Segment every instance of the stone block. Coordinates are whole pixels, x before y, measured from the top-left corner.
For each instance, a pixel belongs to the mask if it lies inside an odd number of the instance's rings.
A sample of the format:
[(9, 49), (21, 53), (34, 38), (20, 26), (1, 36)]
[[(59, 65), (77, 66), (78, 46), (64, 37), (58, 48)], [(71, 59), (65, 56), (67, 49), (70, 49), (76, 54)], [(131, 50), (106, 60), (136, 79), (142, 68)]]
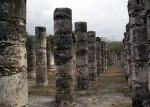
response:
[(131, 51), (132, 49), (131, 54), (134, 60), (138, 61), (145, 62), (149, 61), (148, 54), (148, 44), (135, 44), (131, 45)]

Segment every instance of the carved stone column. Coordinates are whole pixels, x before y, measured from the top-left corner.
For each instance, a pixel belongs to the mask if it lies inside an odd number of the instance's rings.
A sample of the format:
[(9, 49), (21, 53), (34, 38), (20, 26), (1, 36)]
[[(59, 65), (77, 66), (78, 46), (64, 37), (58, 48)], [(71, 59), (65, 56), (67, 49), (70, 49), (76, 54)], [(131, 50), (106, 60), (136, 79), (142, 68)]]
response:
[(56, 8), (54, 12), (54, 49), (54, 56), (56, 75), (56, 103), (57, 107), (67, 107), (72, 105), (74, 99), (74, 95), (73, 78), (73, 60), (72, 62), (73, 54), (73, 48), (72, 43), (73, 45), (72, 36), (72, 13), (71, 9), (67, 8)]
[(101, 57), (101, 41), (100, 37), (96, 37), (96, 53), (97, 67), (97, 75), (99, 75), (102, 71), (102, 69), (101, 64), (102, 66)]
[(51, 55), (50, 42), (47, 41), (47, 48), (46, 46), (47, 50), (46, 48), (47, 56), (47, 71), (49, 75), (51, 72)]
[(96, 55), (96, 39), (95, 35), (96, 37), (95, 31), (88, 31), (87, 35), (88, 37), (88, 61), (89, 59), (88, 63), (89, 75), (89, 80), (93, 81), (97, 80), (97, 70)]
[(33, 36), (31, 36), (27, 38), (27, 44), (26, 42), (27, 46), (27, 62), (28, 70), (27, 68), (28, 74), (28, 78), (36, 78), (36, 61), (35, 46), (35, 37)]
[(87, 38), (87, 23), (85, 22), (76, 22), (75, 24), (75, 28), (76, 44), (76, 64), (77, 80), (77, 84), (78, 88), (83, 89), (87, 89), (89, 86), (89, 78), (88, 63), (88, 53)]
[(48, 85), (48, 78), (47, 74), (48, 76), (47, 69), (47, 62), (46, 47), (47, 44), (46, 41), (47, 43), (46, 38), (46, 29), (47, 28), (43, 27), (37, 26), (39, 27), (35, 27), (36, 44), (35, 46), (36, 54), (36, 85), (39, 86), (44, 86)]
[(105, 66), (106, 62), (105, 64), (106, 60), (105, 56), (106, 58), (105, 53), (105, 48), (106, 44), (103, 40), (101, 43), (101, 47), (102, 59), (102, 72), (105, 72), (106, 68), (105, 70)]
[(26, 30), (26, 0), (18, 0), (20, 1), (12, 0), (0, 0), (0, 107), (22, 107), (26, 105), (27, 105), (28, 97), (27, 75), (27, 71), (26, 50), (25, 42), (26, 42), (25, 34)]
[(130, 34), (131, 50), (132, 62), (131, 60), (132, 76), (132, 95), (133, 107), (137, 107), (139, 106), (144, 107), (145, 104), (144, 104), (147, 99), (149, 99), (148, 90), (148, 65), (149, 67), (148, 63), (149, 59), (148, 58), (148, 49), (147, 38), (148, 40), (147, 34), (146, 17), (144, 8), (144, 0), (139, 1), (131, 0), (128, 3), (128, 8), (130, 24)]

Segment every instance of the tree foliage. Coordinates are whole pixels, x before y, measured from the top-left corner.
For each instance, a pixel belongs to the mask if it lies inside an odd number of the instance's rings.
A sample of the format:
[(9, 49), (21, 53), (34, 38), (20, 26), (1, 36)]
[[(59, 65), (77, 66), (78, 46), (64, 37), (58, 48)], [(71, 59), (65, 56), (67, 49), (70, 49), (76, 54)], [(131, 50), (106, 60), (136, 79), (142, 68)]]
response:
[(29, 32), (27, 31), (26, 31), (25, 36), (27, 39), (30, 35), (31, 36)]
[(51, 52), (54, 52), (54, 35), (50, 34), (47, 36), (47, 41), (51, 43), (50, 44)]
[(114, 52), (118, 54), (116, 55), (120, 55), (121, 53), (121, 41), (107, 41), (108, 48), (109, 47), (114, 51), (116, 51)]

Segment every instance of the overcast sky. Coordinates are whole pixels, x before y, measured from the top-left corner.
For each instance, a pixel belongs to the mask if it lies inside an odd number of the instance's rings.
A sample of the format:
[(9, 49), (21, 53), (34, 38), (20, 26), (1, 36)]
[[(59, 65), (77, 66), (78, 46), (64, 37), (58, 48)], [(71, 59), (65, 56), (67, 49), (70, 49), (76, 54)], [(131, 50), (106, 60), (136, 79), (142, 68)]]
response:
[(109, 40), (116, 40), (118, 41), (123, 39), (123, 34), (125, 31), (125, 26), (128, 22), (127, 4), (128, 0), (28, 0), (27, 3), (27, 30), (30, 34), (34, 35), (35, 33), (35, 27), (38, 26), (45, 26), (47, 30), (47, 34), (53, 34), (53, 27), (54, 23), (53, 18), (53, 13), (55, 9), (56, 8), (63, 7), (67, 7), (72, 9), (72, 21), (74, 27), (74, 22), (83, 21), (87, 22), (87, 26), (88, 30), (96, 31), (96, 36), (99, 37), (107, 38)]

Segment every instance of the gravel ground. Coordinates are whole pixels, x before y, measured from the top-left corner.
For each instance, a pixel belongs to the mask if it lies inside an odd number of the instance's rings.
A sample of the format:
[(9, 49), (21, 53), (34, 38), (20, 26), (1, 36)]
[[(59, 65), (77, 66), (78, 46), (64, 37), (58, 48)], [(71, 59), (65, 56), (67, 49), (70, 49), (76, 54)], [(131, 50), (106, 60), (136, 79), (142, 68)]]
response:
[[(131, 104), (131, 94), (129, 90), (128, 91), (128, 87), (124, 77), (124, 73), (122, 69), (119, 61), (117, 61), (113, 67), (108, 68), (106, 72), (99, 75), (97, 81), (94, 81), (90, 82), (90, 88), (87, 90), (82, 91), (75, 88), (75, 102), (73, 107), (132, 107)], [(44, 88), (42, 86), (41, 88), (33, 86), (35, 85), (35, 84), (34, 80), (28, 80), (29, 86), (29, 96), (28, 107), (54, 107), (55, 105), (54, 101), (55, 89), (55, 82), (54, 80), (55, 76), (53, 75), (51, 75), (49, 80), (50, 84), (49, 86)]]

